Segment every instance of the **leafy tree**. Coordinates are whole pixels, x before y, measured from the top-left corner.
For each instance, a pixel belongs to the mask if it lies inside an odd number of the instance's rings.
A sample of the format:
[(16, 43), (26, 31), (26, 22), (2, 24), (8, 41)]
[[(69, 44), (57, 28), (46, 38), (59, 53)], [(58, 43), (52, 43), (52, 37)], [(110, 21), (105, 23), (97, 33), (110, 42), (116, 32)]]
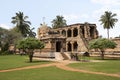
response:
[(22, 35), (20, 33), (16, 32), (14, 28), (9, 30), (5, 29), (0, 27), (0, 44), (1, 50), (2, 52), (9, 51), (9, 48), (10, 44), (15, 44), (16, 42), (17, 41), (21, 39), (22, 39)]
[(109, 40), (109, 29), (114, 27), (112, 26), (115, 26), (115, 23), (119, 20), (114, 17), (118, 15), (116, 14), (112, 14), (112, 12), (105, 11), (104, 15), (101, 16), (99, 21), (100, 21), (104, 28), (105, 29), (107, 29), (108, 38)]
[(63, 16), (57, 15), (55, 19), (53, 19), (52, 23), (52, 27), (55, 28), (59, 28), (63, 27), (67, 25), (66, 22), (66, 21)]
[(35, 29), (33, 28), (29, 30), (29, 32), (28, 36), (30, 37), (34, 37), (35, 39), (36, 33), (32, 31)]
[(9, 40), (10, 44), (16, 44), (18, 40), (22, 39), (23, 37), (21, 33), (17, 31), (16, 27), (15, 27), (9, 30)]
[(33, 37), (33, 34), (35, 38), (35, 35), (33, 31), (32, 33), (32, 29), (30, 29), (31, 22), (30, 21), (26, 21), (26, 20), (28, 17), (29, 16), (24, 16), (23, 12), (20, 12), (16, 13), (16, 16), (12, 17), (12, 21), (11, 21), (14, 25), (15, 23), (18, 30), (19, 32), (20, 30), (20, 34), (21, 33), (23, 37), (26, 37), (32, 34)]
[(8, 30), (1, 27), (0, 28), (0, 39), (1, 43), (3, 43), (7, 41), (7, 39), (5, 39), (9, 36), (7, 36), (8, 32)]
[(108, 39), (102, 38), (98, 38), (100, 39), (96, 39), (89, 42), (89, 49), (99, 49), (101, 52), (101, 59), (104, 59), (104, 54), (105, 50), (110, 48), (113, 49), (115, 48), (117, 44), (114, 42)]
[(35, 48), (36, 49), (40, 49), (44, 48), (44, 44), (38, 40), (37, 39), (28, 37), (28, 38), (21, 40), (18, 42), (17, 47), (18, 49), (22, 49), (26, 50), (27, 54), (28, 52), (29, 57), (29, 61), (32, 62), (32, 60)]
[(8, 37), (9, 31), (8, 30), (0, 27), (0, 43), (1, 51), (3, 52), (8, 50), (9, 44), (8, 46), (9, 40), (8, 41), (9, 35)]
[(9, 47), (9, 43), (7, 41), (3, 46), (2, 44), (2, 49), (1, 47), (2, 52), (8, 51)]

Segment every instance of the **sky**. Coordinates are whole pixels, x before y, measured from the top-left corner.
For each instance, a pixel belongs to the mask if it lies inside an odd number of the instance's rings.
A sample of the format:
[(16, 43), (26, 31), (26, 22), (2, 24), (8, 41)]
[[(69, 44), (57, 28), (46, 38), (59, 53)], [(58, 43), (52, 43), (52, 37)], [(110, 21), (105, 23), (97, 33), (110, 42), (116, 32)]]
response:
[[(107, 30), (103, 29), (103, 28), (102, 24), (101, 26), (99, 20), (101, 15), (103, 15), (105, 11), (110, 11), (117, 14), (116, 19), (117, 17), (118, 21), (113, 29), (110, 29), (110, 37), (115, 37), (120, 35), (120, 0), (0, 0), (0, 27), (2, 27), (8, 29), (13, 28), (15, 25), (11, 23), (12, 19), (10, 19), (14, 16), (17, 16), (14, 14), (20, 11), (24, 13), (24, 15), (29, 17), (27, 20), (31, 22), (31, 28), (33, 27), (36, 29), (33, 31), (37, 32), (37, 30), (40, 26), (41, 23), (43, 23), (43, 21), (49, 26), (51, 26), (51, 21), (58, 15), (62, 15), (66, 20), (68, 25), (78, 23), (82, 23), (86, 22), (93, 23), (97, 25), (97, 28), (99, 32), (99, 35), (102, 35), (103, 37), (107, 37)], [(44, 21), (43, 19), (44, 17)]]

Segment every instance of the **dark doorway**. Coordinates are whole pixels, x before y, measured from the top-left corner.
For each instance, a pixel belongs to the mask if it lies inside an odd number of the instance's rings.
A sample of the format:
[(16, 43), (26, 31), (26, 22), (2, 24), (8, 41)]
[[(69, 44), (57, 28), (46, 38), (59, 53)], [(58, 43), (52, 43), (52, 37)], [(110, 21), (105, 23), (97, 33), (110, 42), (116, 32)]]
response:
[(78, 46), (77, 42), (74, 42), (73, 47), (74, 45), (74, 51), (77, 51)]
[(78, 33), (78, 29), (76, 28), (74, 28), (73, 33), (73, 37), (77, 37)]
[(90, 37), (93, 38), (94, 38), (94, 26), (90, 26)]
[(56, 43), (56, 52), (60, 52), (61, 50), (61, 42), (59, 41), (57, 42)]
[(66, 31), (64, 29), (62, 32), (63, 37), (64, 36), (66, 36)]
[(67, 46), (68, 46), (68, 51), (72, 51), (71, 48), (71, 43), (69, 42)]
[(72, 30), (68, 29), (67, 34), (68, 34), (67, 37), (71, 37), (71, 31)]

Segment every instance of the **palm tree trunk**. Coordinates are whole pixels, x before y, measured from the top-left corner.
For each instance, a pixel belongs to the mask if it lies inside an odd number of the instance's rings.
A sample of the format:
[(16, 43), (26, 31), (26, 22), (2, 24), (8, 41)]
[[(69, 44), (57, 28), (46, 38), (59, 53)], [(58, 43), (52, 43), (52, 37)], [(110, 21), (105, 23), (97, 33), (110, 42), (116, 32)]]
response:
[(109, 29), (107, 29), (108, 38), (109, 40)]

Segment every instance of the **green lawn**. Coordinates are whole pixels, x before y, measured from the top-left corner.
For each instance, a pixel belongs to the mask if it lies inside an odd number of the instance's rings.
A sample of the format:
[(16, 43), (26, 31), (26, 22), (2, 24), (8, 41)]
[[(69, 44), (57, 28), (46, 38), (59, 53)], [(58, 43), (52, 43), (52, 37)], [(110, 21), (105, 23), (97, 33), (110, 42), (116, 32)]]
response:
[(120, 74), (120, 60), (100, 60), (104, 62), (84, 62), (69, 64), (68, 66), (75, 68), (84, 70), (95, 71), (109, 73), (113, 73)]
[[(77, 72), (67, 71), (54, 67), (47, 67), (43, 68), (31, 69), (15, 71), (7, 72), (0, 72), (0, 80), (120, 80), (120, 78), (107, 76), (93, 74), (83, 73)], [(67, 65), (69, 66), (80, 69), (95, 71), (104, 72), (112, 73), (116, 73), (120, 74), (120, 60), (106, 60), (103, 62), (86, 62), (74, 63)], [(33, 63), (29, 63), (29, 61), (28, 56), (12, 55), (7, 55), (5, 56), (0, 56), (0, 70), (7, 69), (15, 68), (20, 67), (35, 65), (51, 63), (51, 62), (42, 61), (34, 60), (33, 59)], [(93, 59), (92, 57), (91, 59)]]
[(107, 76), (99, 75), (91, 74), (76, 72), (67, 71), (59, 69), (55, 67), (47, 67), (43, 68), (34, 69), (22, 70), (18, 71), (6, 72), (0, 73), (0, 80), (120, 80), (120, 78)]
[(0, 70), (7, 69), (15, 68), (20, 67), (28, 66), (33, 65), (37, 65), (42, 64), (51, 63), (47, 61), (42, 61), (38, 60), (40, 61), (36, 60), (32, 60), (34, 61), (31, 63), (29, 63), (29, 59), (28, 56), (12, 55), (8, 55), (4, 56), (0, 56)]

